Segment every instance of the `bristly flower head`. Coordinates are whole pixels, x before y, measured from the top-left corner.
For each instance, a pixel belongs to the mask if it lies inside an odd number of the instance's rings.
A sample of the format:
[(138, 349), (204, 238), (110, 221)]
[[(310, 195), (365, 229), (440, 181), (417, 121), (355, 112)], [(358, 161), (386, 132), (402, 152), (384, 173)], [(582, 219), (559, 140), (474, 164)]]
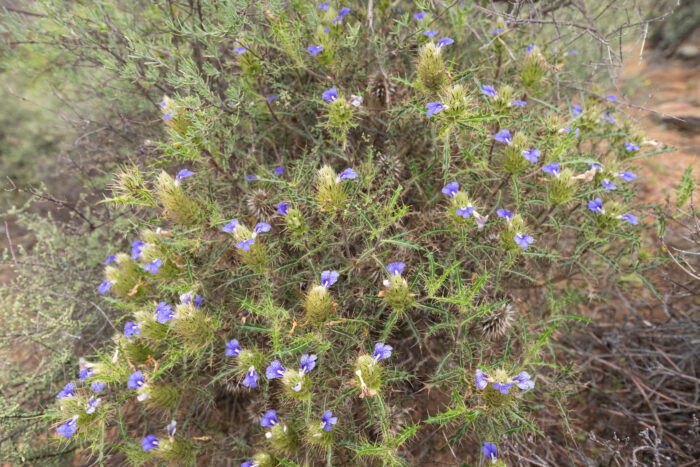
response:
[(337, 100), (338, 96), (336, 88), (330, 88), (322, 93), (322, 97), (324, 101), (331, 102)]
[(454, 198), (455, 194), (459, 191), (459, 186), (458, 182), (450, 182), (442, 188), (441, 192), (451, 198)]
[(265, 374), (268, 379), (274, 379), (283, 377), (286, 371), (286, 370), (278, 360), (273, 360), (267, 368)]
[(159, 272), (159, 268), (161, 267), (163, 263), (161, 259), (155, 259), (149, 263), (144, 266), (144, 270), (152, 274), (156, 274)]
[(526, 250), (524, 249), (528, 249), (529, 245), (533, 243), (534, 240), (533, 237), (527, 234), (517, 233), (514, 237), (514, 239), (515, 243), (519, 245), (521, 249)]
[(606, 193), (607, 192), (611, 191), (609, 190), (614, 190), (617, 188), (615, 184), (613, 183), (608, 179), (604, 179), (601, 181), (601, 185), (605, 188)]
[(319, 46), (313, 45), (307, 47), (308, 52), (313, 56), (315, 56), (324, 49), (322, 45), (317, 45)]
[(261, 420), (261, 426), (266, 427), (272, 428), (274, 426), (279, 423), (276, 415), (276, 411), (273, 409), (266, 411)]
[(226, 224), (222, 229), (222, 231), (228, 233), (233, 233), (235, 230), (237, 226), (238, 228), (239, 223), (238, 219), (233, 219), (233, 220)]
[(632, 152), (639, 151), (640, 147), (636, 144), (629, 142), (625, 142), (624, 145), (627, 152)]
[(99, 406), (101, 402), (101, 398), (96, 398), (93, 396), (91, 396), (88, 401), (87, 407), (86, 407), (85, 411), (87, 414), (91, 414), (95, 412), (97, 407)]
[(347, 168), (338, 176), (337, 181), (339, 181), (351, 179), (356, 179), (360, 176), (351, 168)]
[(313, 354), (309, 355), (310, 354), (303, 354), (301, 358), (299, 368), (303, 374), (307, 374), (315, 367), (315, 363), (317, 359), (317, 356)]
[(132, 252), (131, 259), (134, 260), (140, 257), (142, 249), (145, 245), (145, 243), (137, 240), (133, 242), (131, 246), (132, 248)]
[(99, 393), (103, 391), (106, 386), (106, 383), (97, 381), (92, 383), (91, 384), (91, 390), (96, 393)]
[(144, 380), (142, 371), (136, 371), (130, 375), (128, 380), (127, 387), (130, 389), (137, 389), (145, 385), (145, 380)]
[(465, 219), (469, 219), (471, 215), (472, 214), (473, 214), (475, 210), (471, 204), (456, 209), (456, 214), (464, 218)]
[(326, 270), (321, 273), (321, 285), (327, 289), (331, 286), (336, 283), (339, 277), (339, 272), (335, 271)]
[(61, 399), (71, 397), (75, 397), (74, 391), (75, 387), (75, 383), (71, 382), (68, 382), (61, 391), (57, 394), (56, 399)]
[(401, 262), (396, 262), (389, 264), (386, 268), (387, 270), (392, 276), (397, 275), (401, 275), (405, 267), (405, 263)]
[(280, 165), (281, 166), (277, 166), (274, 170), (274, 174), (279, 176), (283, 175), (285, 171), (284, 167)]
[(448, 107), (444, 104), (440, 102), (431, 102), (426, 104), (426, 116), (429, 117), (433, 116), (434, 114), (438, 113), (447, 108)]
[(490, 442), (486, 441), (484, 441), (482, 448), (482, 452), (488, 459), (492, 461), (496, 461), (498, 455), (497, 446), (494, 444)]
[(581, 105), (577, 104), (573, 104), (572, 107), (572, 113), (574, 117), (578, 116), (582, 113), (582, 109)]
[(438, 34), (438, 31), (436, 30), (425, 30), (423, 33), (423, 35), (429, 38), (432, 38)]
[(159, 323), (164, 324), (174, 318), (174, 312), (171, 307), (165, 302), (159, 302), (156, 307), (155, 314), (156, 318)]
[(228, 356), (237, 356), (239, 355), (242, 348), (241, 348), (237, 339), (234, 339), (226, 343), (226, 348), (225, 355)]
[(105, 293), (109, 291), (114, 282), (111, 281), (103, 281), (98, 288), (98, 292), (99, 291), (101, 295), (105, 295)]
[(257, 380), (258, 382), (259, 377), (257, 372), (253, 366), (251, 366), (246, 373), (246, 375), (242, 382), (244, 386), (252, 389), (258, 387)]
[(638, 217), (630, 213), (626, 213), (618, 217), (628, 222), (633, 225), (637, 225), (638, 223)]
[(427, 13), (428, 12), (421, 11), (413, 15), (413, 18), (419, 21), (424, 19), (426, 17)]
[(155, 448), (159, 447), (159, 440), (156, 436), (152, 435), (147, 435), (147, 436), (143, 438), (141, 442), (143, 451), (148, 451)]
[(494, 134), (494, 138), (496, 141), (504, 143), (510, 145), (512, 141), (512, 137), (508, 129), (504, 129)]
[(116, 261), (116, 256), (114, 255), (109, 255), (107, 259), (105, 260), (104, 264), (107, 265), (111, 263)]
[(332, 411), (328, 410), (329, 411), (325, 411), (321, 419), (322, 420), (321, 424), (322, 428), (326, 431), (332, 431), (333, 427), (331, 426), (337, 424), (337, 417), (333, 417)]
[(67, 439), (73, 436), (77, 430), (77, 422), (78, 416), (74, 416), (74, 417), (67, 421), (61, 425), (56, 429), (57, 434), (62, 437)]
[(133, 338), (131, 337), (136, 336), (140, 335), (140, 330), (137, 323), (135, 322), (126, 322), (124, 326), (124, 336), (128, 338)]
[(442, 49), (441, 48), (447, 45), (453, 44), (454, 42), (454, 40), (448, 37), (442, 37), (444, 38), (439, 39), (437, 43), (438, 48)]
[(287, 215), (289, 208), (290, 207), (288, 203), (280, 202), (279, 202), (277, 206), (277, 210), (278, 214), (283, 215)]
[(195, 173), (187, 169), (183, 169), (178, 172), (178, 173), (175, 180), (175, 183), (178, 184), (184, 179), (191, 176), (195, 174)]
[(588, 201), (587, 206), (590, 211), (597, 213), (603, 213), (604, 209), (603, 204), (601, 198), (595, 198), (595, 199)]
[(525, 159), (529, 162), (534, 164), (538, 162), (538, 160), (541, 155), (541, 151), (533, 148), (533, 149), (526, 150), (522, 151), (522, 154)]
[(628, 182), (635, 180), (638, 176), (632, 172), (626, 171), (622, 171), (618, 173), (617, 172), (616, 177), (621, 178), (625, 181)]
[(557, 162), (552, 162), (552, 163), (545, 165), (542, 170), (546, 173), (552, 175), (558, 178), (561, 172), (560, 168)]
[(482, 84), (481, 89), (482, 94), (493, 98), (497, 97), (497, 93), (494, 87), (490, 85)]
[(498, 209), (497, 212), (498, 217), (506, 219), (508, 221), (510, 221), (512, 218), (512, 212), (509, 211), (505, 209)]
[(525, 108), (527, 104), (527, 102), (522, 100), (514, 100), (510, 102), (510, 105), (518, 106), (522, 108)]
[(380, 343), (376, 343), (374, 348), (373, 359), (376, 363), (382, 360), (387, 359), (391, 356), (393, 347)]

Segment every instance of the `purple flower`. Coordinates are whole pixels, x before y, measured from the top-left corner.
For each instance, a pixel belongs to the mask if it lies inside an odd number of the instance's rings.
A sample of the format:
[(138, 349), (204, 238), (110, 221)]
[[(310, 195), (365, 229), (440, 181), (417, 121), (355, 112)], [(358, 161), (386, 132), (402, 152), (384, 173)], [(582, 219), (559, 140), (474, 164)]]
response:
[(282, 215), (286, 215), (288, 213), (289, 205), (288, 203), (280, 202), (277, 206), (277, 210), (278, 214)]
[(596, 213), (600, 213), (604, 212), (604, 209), (603, 204), (601, 198), (595, 198), (594, 200), (590, 200), (587, 205), (588, 209)]
[(112, 281), (103, 281), (98, 288), (98, 292), (99, 291), (101, 295), (105, 295), (105, 293), (109, 291), (112, 285)]
[(596, 163), (588, 163), (588, 165), (594, 172), (599, 171), (602, 169), (601, 165)]
[(612, 124), (616, 123), (615, 122), (614, 118), (611, 116), (609, 111), (605, 111), (603, 117), (601, 117), (601, 121), (607, 121)]
[(608, 179), (603, 179), (605, 180), (602, 180), (601, 184), (606, 190), (606, 192), (609, 192), (609, 190), (614, 190), (617, 188), (615, 184), (613, 183)]
[(484, 441), (482, 448), (482, 452), (489, 460), (494, 461), (497, 459), (498, 452), (497, 450), (497, 446), (494, 444), (490, 442), (486, 441)]
[(515, 243), (519, 245), (522, 250), (528, 249), (529, 245), (532, 244), (534, 240), (532, 236), (525, 234), (517, 233), (514, 237), (514, 239)]
[(165, 302), (159, 302), (156, 308), (155, 313), (158, 323), (164, 324), (170, 320), (174, 319), (174, 313), (170, 305)]
[(453, 198), (458, 191), (459, 190), (459, 186), (458, 182), (450, 182), (441, 190), (443, 194), (447, 195), (448, 197)]
[(252, 461), (248, 461), (241, 463), (241, 467), (256, 467), (256, 463)]
[(509, 103), (512, 105), (520, 106), (521, 108), (525, 108), (527, 104), (527, 102), (522, 100), (514, 100)]
[(327, 2), (319, 4), (317, 6), (318, 9), (322, 9), (323, 11), (327, 11), (329, 7), (329, 3), (331, 2)]
[(559, 177), (560, 173), (561, 173), (560, 168), (557, 162), (553, 162), (549, 164), (548, 164), (543, 167), (543, 172), (550, 174), (556, 177)]
[(323, 29), (323, 32), (327, 34), (329, 33), (330, 29), (330, 27), (327, 27)]
[(427, 13), (423, 11), (420, 12), (413, 15), (413, 18), (419, 21), (424, 19), (426, 17)]
[(131, 337), (140, 335), (140, 330), (136, 322), (126, 322), (124, 326), (124, 336), (128, 338), (132, 338)]
[(577, 55), (580, 53), (575, 49), (573, 49), (569, 51), (564, 55)]
[(333, 427), (331, 426), (337, 424), (337, 417), (333, 417), (332, 411), (328, 410), (329, 411), (325, 411), (321, 419), (322, 421), (322, 426), (325, 431), (332, 431)]
[(158, 104), (162, 107), (166, 107), (166, 105), (167, 105), (165, 100), (163, 100)]
[(490, 33), (491, 34), (499, 34), (505, 30), (502, 28), (496, 28), (498, 29), (491, 30)]
[(339, 277), (339, 272), (335, 271), (326, 270), (321, 273), (321, 285), (326, 288), (328, 288), (337, 282), (337, 280)]
[(317, 356), (313, 354), (309, 355), (310, 354), (303, 354), (300, 363), (299, 368), (303, 374), (307, 374), (315, 367), (315, 363), (317, 359)]
[(83, 382), (86, 379), (92, 376), (93, 375), (93, 371), (90, 369), (84, 369), (79, 372), (79, 381)]
[(483, 229), (484, 228), (489, 216), (482, 216), (475, 212), (474, 214), (476, 219), (477, 225), (477, 227), (479, 231)]
[(638, 176), (632, 172), (626, 171), (622, 171), (617, 174), (616, 173), (616, 177), (621, 178), (625, 181), (628, 182), (635, 180)]
[(638, 223), (638, 217), (630, 213), (627, 213), (622, 215), (619, 218), (624, 220), (628, 222), (633, 225), (637, 225)]
[(254, 229), (253, 236), (254, 237), (261, 233), (269, 232), (271, 229), (271, 225), (267, 223), (261, 222), (257, 223)]
[(274, 426), (279, 423), (276, 415), (276, 411), (273, 409), (266, 411), (261, 420), (261, 426), (270, 428)]
[(115, 255), (111, 255), (105, 260), (104, 264), (106, 265), (112, 262), (116, 261), (116, 257)]
[(280, 165), (281, 166), (277, 166), (274, 170), (274, 174), (280, 176), (284, 174), (284, 167)]
[(57, 434), (62, 437), (67, 439), (72, 437), (77, 430), (77, 415), (61, 425), (56, 429)]
[(267, 368), (265, 374), (268, 379), (272, 379), (281, 378), (287, 370), (280, 364), (279, 360), (273, 360)]
[(498, 209), (497, 212), (498, 217), (503, 218), (509, 221), (512, 217), (512, 213), (509, 211), (505, 209)]
[(356, 179), (358, 178), (358, 174), (351, 168), (347, 168), (339, 175), (338, 180)]
[(512, 137), (508, 129), (503, 129), (495, 134), (494, 137), (495, 140), (509, 145), (512, 141)]
[(614, 94), (610, 94), (606, 96), (605, 95), (605, 99), (609, 100), (610, 101), (616, 102), (618, 101), (618, 97)]
[(376, 343), (374, 349), (373, 358), (376, 363), (380, 361), (388, 358), (391, 356), (393, 347), (380, 343)]
[(488, 375), (485, 374), (482, 370), (478, 369), (475, 372), (475, 377), (476, 385), (479, 390), (484, 390), (487, 386), (490, 379)]
[(233, 339), (225, 344), (226, 346), (225, 356), (238, 356), (242, 348), (241, 348), (237, 339)]
[(176, 182), (181, 182), (182, 180), (195, 174), (195, 173), (187, 169), (183, 169), (178, 172), (178, 173), (176, 177)]
[(464, 218), (465, 219), (469, 219), (471, 214), (475, 211), (472, 205), (464, 207), (458, 208), (456, 210), (456, 214)]
[(228, 233), (233, 233), (238, 225), (239, 225), (239, 223), (238, 219), (234, 219), (231, 221), (222, 228), (222, 231)]
[(275, 100), (280, 98), (276, 95), (269, 95), (267, 99), (268, 103), (270, 103)]
[(91, 414), (95, 412), (96, 408), (100, 405), (101, 401), (101, 398), (96, 398), (93, 396), (91, 396), (88, 401), (88, 403), (87, 407), (85, 411), (87, 414)]
[(573, 116), (577, 116), (581, 114), (582, 113), (582, 109), (581, 105), (577, 104), (573, 104), (572, 107), (572, 112)]
[(386, 268), (389, 273), (393, 276), (397, 275), (401, 275), (405, 267), (405, 263), (401, 262), (396, 262), (389, 264)]
[(493, 98), (497, 97), (497, 93), (494, 87), (490, 85), (482, 84), (481, 89), (482, 94)]
[(494, 384), (493, 382), (493, 387), (501, 392), (501, 394), (508, 394), (509, 392), (509, 388), (510, 388), (514, 385), (511, 383), (499, 382), (495, 382)]
[(541, 151), (533, 148), (533, 149), (526, 150), (522, 151), (522, 154), (524, 158), (528, 161), (533, 164), (538, 162), (538, 159), (541, 155)]
[(56, 399), (61, 399), (71, 397), (75, 397), (74, 391), (75, 387), (75, 383), (71, 382), (68, 382), (61, 391), (57, 394)]
[(145, 380), (144, 380), (142, 371), (136, 371), (130, 375), (127, 385), (128, 389), (137, 389), (145, 385)]
[(143, 438), (141, 442), (143, 451), (148, 451), (152, 449), (157, 448), (159, 445), (159, 440), (156, 436), (152, 435), (147, 435), (147, 436)]
[(528, 45), (526, 49), (526, 53), (528, 54), (532, 52), (533, 49), (534, 51), (535, 45), (533, 44), (529, 45)]
[(259, 376), (257, 372), (253, 366), (251, 366), (246, 373), (246, 375), (242, 382), (245, 387), (254, 388), (258, 387), (257, 383)]
[(253, 174), (249, 174), (251, 175), (247, 175), (246, 178), (248, 180), (256, 180), (258, 179), (257, 175)]
[(175, 420), (171, 420), (171, 422), (166, 426), (166, 430), (171, 438), (175, 436), (177, 423)]
[(141, 254), (142, 249), (145, 245), (144, 242), (138, 241), (138, 240), (133, 242), (131, 246), (132, 248), (132, 252), (131, 259), (133, 260), (139, 258)]
[(106, 383), (97, 381), (92, 383), (91, 384), (91, 390), (96, 393), (99, 393), (103, 391), (106, 386)]
[[(566, 127), (561, 130), (566, 134), (569, 134), (572, 130), (572, 128), (570, 127)], [(579, 128), (574, 128), (574, 137), (577, 138), (579, 137)]]
[(201, 305), (205, 298), (198, 295), (195, 295), (195, 305), (196, 309), (199, 309)]
[(437, 43), (437, 46), (440, 48), (445, 47), (443, 46), (449, 45), (454, 43), (454, 40), (448, 37), (444, 37), (440, 39), (439, 39)]
[(438, 113), (447, 108), (448, 107), (444, 104), (440, 102), (431, 102), (426, 104), (426, 116), (430, 117), (437, 113)]
[(438, 31), (434, 30), (427, 30), (423, 32), (423, 35), (429, 38), (432, 38), (438, 34)]
[(313, 56), (315, 56), (324, 49), (323, 46), (319, 45), (318, 46), (312, 45), (307, 47), (308, 52)]
[(233, 51), (239, 55), (239, 56), (245, 53), (248, 49), (248, 48), (244, 46), (242, 47), (238, 47), (233, 49)]
[(150, 274), (155, 274), (159, 272), (159, 268), (161, 267), (163, 263), (161, 259), (155, 259), (143, 267), (146, 271), (152, 273)]
[(322, 93), (322, 97), (325, 101), (329, 102), (333, 102), (338, 98), (337, 89), (335, 88), (330, 88)]
[(624, 145), (627, 152), (632, 152), (637, 151), (641, 148), (638, 145), (630, 142), (625, 142)]
[(167, 121), (172, 119), (172, 117), (173, 117), (171, 113), (167, 113), (163, 115), (162, 119)]
[(534, 388), (535, 384), (530, 378), (530, 374), (524, 371), (511, 379), (521, 390), (528, 390)]
[(250, 250), (252, 245), (256, 242), (254, 238), (250, 238), (250, 239), (240, 241), (236, 243), (236, 247), (241, 250), (245, 252), (249, 251)]
[(348, 7), (344, 7), (342, 8), (341, 8), (336, 19), (337, 20), (341, 20), (352, 10)]

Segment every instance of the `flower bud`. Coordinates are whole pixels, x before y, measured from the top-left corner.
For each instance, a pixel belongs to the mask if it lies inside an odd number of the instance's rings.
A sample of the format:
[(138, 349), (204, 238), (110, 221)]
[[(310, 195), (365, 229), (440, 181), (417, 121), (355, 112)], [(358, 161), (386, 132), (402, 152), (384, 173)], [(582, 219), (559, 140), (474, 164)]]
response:
[(292, 428), (285, 424), (276, 423), (267, 434), (266, 432), (266, 436), (274, 447), (285, 452), (293, 452), (299, 449), (300, 445), (300, 440), (296, 431)]
[(147, 274), (139, 264), (129, 258), (128, 254), (120, 253), (116, 255), (115, 266), (107, 266), (105, 271), (107, 279), (112, 282), (110, 292), (124, 299), (140, 299), (146, 295), (149, 287), (145, 284), (145, 274)]
[(423, 46), (420, 52), (417, 67), (418, 84), (420, 88), (425, 94), (432, 95), (436, 95), (440, 94), (447, 83), (449, 79), (441, 53), (441, 49), (432, 41)]
[(333, 301), (327, 288), (322, 285), (316, 285), (307, 293), (304, 305), (307, 318), (311, 323), (320, 324), (327, 322), (334, 313), (335, 311), (335, 304)]
[(285, 221), (287, 229), (295, 236), (301, 236), (308, 230), (308, 226), (302, 213), (299, 209), (295, 208), (290, 208), (287, 212)]
[(312, 380), (301, 370), (287, 370), (282, 378), (282, 382), (285, 389), (285, 395), (292, 399), (301, 400), (309, 399), (312, 386)]
[(549, 206), (555, 206), (564, 205), (572, 200), (575, 194), (576, 188), (576, 180), (574, 179), (572, 171), (568, 169), (563, 169), (558, 177), (550, 179), (548, 182), (548, 188), (547, 192)]
[(546, 68), (546, 63), (544, 58), (540, 52), (539, 49), (535, 48), (526, 57), (523, 64), (520, 76), (523, 85), (528, 88), (532, 88), (538, 85), (541, 81), (544, 75)]
[(164, 96), (163, 100), (161, 103), (161, 110), (163, 113), (163, 120), (168, 128), (174, 131), (178, 135), (183, 138), (185, 138), (189, 129), (192, 125), (192, 123), (189, 117), (186, 113), (186, 109), (179, 105), (167, 96)]
[(187, 195), (184, 191), (181, 185), (176, 183), (170, 175), (163, 171), (159, 176), (156, 185), (156, 196), (163, 207), (165, 213), (174, 223), (186, 226), (191, 226), (196, 224), (202, 219), (203, 215), (202, 210), (198, 203)]
[(331, 167), (327, 165), (318, 170), (317, 177), (317, 201), (322, 210), (333, 213), (340, 211), (344, 206), (346, 195), (343, 185), (337, 181), (338, 177), (336, 173)]
[(369, 355), (362, 355), (357, 358), (355, 369), (356, 380), (361, 392), (360, 397), (370, 397), (376, 395), (380, 388), (381, 380), (381, 367), (373, 357)]
[(181, 394), (177, 388), (171, 386), (159, 385), (150, 384), (143, 386), (139, 392), (139, 400), (144, 401), (150, 407), (166, 409), (171, 409), (178, 405)]
[(182, 465), (194, 465), (196, 450), (196, 445), (191, 441), (187, 439), (177, 438), (159, 440), (159, 444), (158, 448), (152, 451), (157, 458), (165, 460), (171, 464)]
[(214, 333), (214, 327), (211, 318), (190, 304), (180, 304), (176, 308), (173, 330), (183, 339), (185, 350), (192, 354), (198, 353), (206, 347), (213, 341)]
[(357, 125), (353, 120), (353, 108), (344, 97), (340, 96), (328, 105), (328, 114), (327, 127), (332, 136), (342, 143), (343, 147), (345, 147), (348, 130)]
[(401, 312), (412, 306), (415, 301), (414, 296), (411, 292), (407, 281), (400, 275), (391, 275), (389, 279), (385, 281), (386, 288), (383, 295), (385, 301), (395, 312)]
[(526, 168), (529, 164), (528, 160), (523, 155), (523, 151), (528, 150), (528, 139), (526, 135), (520, 132), (516, 132), (510, 145), (506, 146), (505, 155), (504, 169), (506, 172), (514, 175), (519, 173)]

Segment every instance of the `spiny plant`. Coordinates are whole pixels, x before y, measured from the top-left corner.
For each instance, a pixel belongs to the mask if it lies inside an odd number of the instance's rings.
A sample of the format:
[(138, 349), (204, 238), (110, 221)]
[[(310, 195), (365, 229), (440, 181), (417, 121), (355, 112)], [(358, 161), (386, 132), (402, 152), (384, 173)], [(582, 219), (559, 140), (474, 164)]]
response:
[[(166, 81), (173, 91), (158, 104), (167, 138), (160, 145), (162, 158), (148, 167), (126, 166), (114, 176), (114, 196), (105, 202), (131, 206), (138, 233), (129, 253), (110, 254), (100, 292), (121, 313), (123, 332), (80, 369), (81, 386), (68, 382), (47, 416), (56, 421), (59, 438), (77, 438), (97, 452), (118, 451), (133, 465), (151, 461), (187, 464), (243, 460), (242, 466), (311, 465), (412, 465), (411, 440), (435, 425), (499, 465), (497, 442), (524, 432), (541, 433), (531, 413), (544, 403), (563, 407), (573, 379), (554, 364), (550, 336), (568, 320), (582, 320), (566, 313), (585, 298), (579, 280), (595, 280), (601, 272), (641, 275), (647, 263), (639, 253), (638, 211), (633, 207), (635, 174), (629, 169), (648, 143), (619, 113), (619, 98), (594, 89), (570, 102), (560, 100), (558, 72), (576, 57), (527, 41), (533, 25), (478, 15), (479, 7), (468, 3), (419, 12), (411, 2), (350, 2), (351, 7), (297, 1), (260, 3), (229, 1), (197, 5), (198, 24), (191, 29), (179, 4), (148, 6), (149, 20), (175, 32), (154, 42), (129, 37), (129, 70)], [(420, 404), (423, 386), (446, 396), (437, 414), (422, 410), (401, 417), (403, 403)], [(470, 27), (489, 38), (483, 46), (470, 43)], [(382, 168), (390, 157), (400, 161), (400, 170)], [(427, 366), (416, 362), (422, 352), (429, 354)], [(545, 372), (558, 373), (541, 385)]]

